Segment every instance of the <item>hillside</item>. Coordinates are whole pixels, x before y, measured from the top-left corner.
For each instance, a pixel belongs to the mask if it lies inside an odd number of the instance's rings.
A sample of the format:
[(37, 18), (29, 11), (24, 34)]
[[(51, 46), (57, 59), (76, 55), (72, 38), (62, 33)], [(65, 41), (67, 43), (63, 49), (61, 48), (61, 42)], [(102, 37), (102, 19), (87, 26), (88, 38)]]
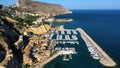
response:
[(16, 6), (24, 11), (27, 11), (31, 13), (36, 13), (40, 15), (44, 15), (48, 17), (50, 16), (54, 16), (58, 15), (71, 13), (72, 12), (66, 9), (62, 6), (58, 4), (51, 4), (47, 3), (39, 2), (28, 0), (19, 0), (16, 4)]

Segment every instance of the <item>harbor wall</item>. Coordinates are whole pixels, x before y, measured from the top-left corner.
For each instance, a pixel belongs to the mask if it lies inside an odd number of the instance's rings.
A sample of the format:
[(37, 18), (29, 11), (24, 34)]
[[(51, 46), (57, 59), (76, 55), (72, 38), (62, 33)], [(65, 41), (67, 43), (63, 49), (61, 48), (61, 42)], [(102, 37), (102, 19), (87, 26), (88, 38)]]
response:
[(88, 41), (91, 45), (92, 43), (92, 47), (93, 45), (95, 49), (96, 48), (98, 52), (102, 55), (102, 57), (99, 61), (103, 66), (110, 67), (115, 67), (117, 65), (116, 62), (113, 61), (112, 58), (111, 58), (106, 54), (108, 53), (104, 53), (106, 52), (100, 47), (99, 46), (96, 42), (95, 44), (95, 40), (94, 42), (93, 40), (83, 29), (79, 28), (76, 29), (79, 30), (81, 35), (83, 39), (87, 44)]
[(45, 65), (60, 55), (61, 55), (61, 51), (58, 51), (58, 52), (44, 61), (40, 63), (36, 64), (34, 68), (43, 68), (44, 66)]

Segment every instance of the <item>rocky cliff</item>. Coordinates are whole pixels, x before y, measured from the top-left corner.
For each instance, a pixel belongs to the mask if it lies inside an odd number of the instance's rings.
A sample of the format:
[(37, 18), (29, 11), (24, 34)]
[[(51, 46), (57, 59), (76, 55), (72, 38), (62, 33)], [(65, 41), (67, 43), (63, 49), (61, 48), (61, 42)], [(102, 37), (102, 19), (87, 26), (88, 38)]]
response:
[(40, 15), (45, 15), (46, 17), (59, 15), (63, 14), (67, 14), (72, 12), (66, 9), (62, 6), (58, 4), (50, 4), (41, 2), (37, 2), (29, 0), (19, 0), (16, 4), (17, 7), (21, 9), (19, 10), (23, 9), (21, 10), (32, 13), (36, 13)]
[(45, 25), (41, 25), (38, 27), (32, 27), (26, 30), (28, 32), (33, 32), (35, 34), (44, 34), (48, 32), (50, 29), (51, 31), (51, 26), (47, 24), (43, 24)]

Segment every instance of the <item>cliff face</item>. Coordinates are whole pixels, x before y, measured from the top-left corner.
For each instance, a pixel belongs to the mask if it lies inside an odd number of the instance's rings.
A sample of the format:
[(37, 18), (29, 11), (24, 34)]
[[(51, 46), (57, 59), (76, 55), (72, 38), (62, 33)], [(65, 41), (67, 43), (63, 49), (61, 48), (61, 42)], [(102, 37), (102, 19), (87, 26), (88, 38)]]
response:
[(72, 12), (66, 9), (62, 6), (58, 4), (50, 4), (41, 2), (37, 2), (29, 0), (19, 0), (17, 3), (17, 7), (22, 8), (24, 12), (24, 10), (26, 10), (32, 13), (36, 13), (40, 15), (44, 15), (49, 17), (50, 16), (54, 16), (64, 14), (70, 13)]
[(48, 32), (51, 28), (51, 26), (47, 24), (43, 24), (45, 25), (42, 25), (38, 27), (33, 27), (26, 30), (28, 32), (33, 32), (35, 34), (44, 34)]
[[(62, 6), (57, 4), (50, 4), (39, 2), (32, 2), (32, 5), (31, 6), (35, 8), (31, 9), (35, 11), (32, 12), (36, 11), (34, 12), (38, 11), (37, 12), (41, 11), (43, 13), (48, 15), (49, 17), (49, 15), (52, 16), (56, 16), (57, 15), (70, 13), (70, 11), (66, 9)], [(34, 7), (35, 5), (36, 7)]]

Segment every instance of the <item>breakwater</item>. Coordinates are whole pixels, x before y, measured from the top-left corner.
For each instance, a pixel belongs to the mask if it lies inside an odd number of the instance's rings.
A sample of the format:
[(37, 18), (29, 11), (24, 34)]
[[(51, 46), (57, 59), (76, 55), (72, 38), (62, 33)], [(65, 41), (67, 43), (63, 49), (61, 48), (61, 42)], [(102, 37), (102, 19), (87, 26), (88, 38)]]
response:
[(43, 68), (44, 66), (45, 65), (57, 57), (62, 53), (60, 51), (58, 52), (51, 57), (44, 61), (40, 63), (36, 64), (34, 68)]
[(83, 29), (79, 28), (76, 29), (80, 32), (80, 33), (83, 39), (86, 43), (87, 45), (89, 41), (90, 45), (91, 43), (91, 46), (95, 48), (95, 49), (98, 53), (100, 55), (99, 62), (103, 65), (107, 67), (115, 67), (117, 65), (116, 62), (115, 62), (107, 55), (108, 54), (104, 52), (106, 51), (102, 50), (102, 48), (100, 48), (98, 44), (95, 43), (92, 39)]
[[(58, 52), (56, 53), (55, 54), (44, 61), (35, 65), (33, 68), (43, 68), (45, 64), (45, 65), (54, 59), (57, 58), (59, 55), (64, 55), (65, 56), (65, 55), (69, 55), (71, 60), (72, 59), (71, 54), (76, 54), (76, 52), (74, 48), (67, 49), (67, 48), (66, 49), (62, 49), (62, 50), (56, 50)], [(66, 60), (65, 58), (63, 60)], [(68, 59), (67, 60), (68, 60)]]

